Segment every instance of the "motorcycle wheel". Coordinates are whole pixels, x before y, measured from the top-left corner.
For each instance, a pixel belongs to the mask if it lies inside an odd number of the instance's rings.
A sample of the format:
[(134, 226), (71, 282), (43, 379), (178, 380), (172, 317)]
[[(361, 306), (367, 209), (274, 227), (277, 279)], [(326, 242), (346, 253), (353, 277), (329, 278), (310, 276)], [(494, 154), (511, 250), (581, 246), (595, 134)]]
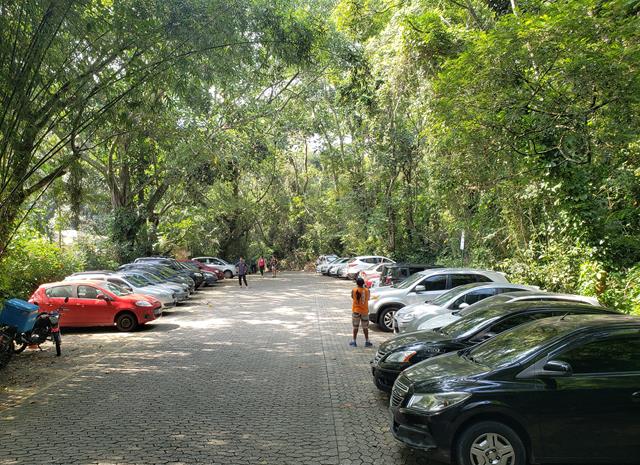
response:
[(0, 337), (0, 369), (8, 364), (13, 354), (14, 350), (14, 345), (13, 340), (8, 337)]
[(16, 354), (19, 354), (23, 352), (28, 346), (29, 345), (25, 343), (23, 344), (17, 348), (15, 348), (13, 352)]
[(61, 338), (59, 334), (54, 334), (53, 337), (56, 349), (56, 356), (61, 356)]

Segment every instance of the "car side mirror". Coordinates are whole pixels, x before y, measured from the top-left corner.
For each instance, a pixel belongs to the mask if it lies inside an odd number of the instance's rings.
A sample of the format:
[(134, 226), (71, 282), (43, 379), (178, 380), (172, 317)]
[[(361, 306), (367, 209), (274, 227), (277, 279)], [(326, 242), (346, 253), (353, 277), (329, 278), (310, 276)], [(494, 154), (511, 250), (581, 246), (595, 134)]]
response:
[(95, 297), (99, 300), (105, 300), (105, 301), (107, 300), (106, 295), (102, 294), (99, 294)]
[(539, 376), (552, 377), (562, 377), (571, 376), (573, 372), (570, 364), (566, 362), (558, 360), (549, 360), (543, 367), (543, 371), (539, 373)]
[(69, 299), (69, 298), (67, 295), (64, 300), (64, 303), (68, 303)]
[(470, 306), (468, 303), (464, 302), (460, 304), (459, 304), (457, 308), (461, 310), (462, 309), (466, 308)]
[(422, 292), (426, 291), (426, 286), (424, 285), (417, 285), (414, 289), (415, 292)]

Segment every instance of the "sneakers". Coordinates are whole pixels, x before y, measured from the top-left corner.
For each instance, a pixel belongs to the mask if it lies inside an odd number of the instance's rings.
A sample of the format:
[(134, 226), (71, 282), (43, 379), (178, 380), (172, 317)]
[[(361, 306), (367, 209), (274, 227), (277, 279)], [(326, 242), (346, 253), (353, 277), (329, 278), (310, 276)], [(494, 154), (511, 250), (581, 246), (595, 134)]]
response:
[(353, 340), (349, 342), (349, 346), (353, 347), (357, 347), (357, 345), (356, 341)]
[(369, 342), (371, 341), (366, 341), (365, 343), (365, 347), (373, 347), (373, 343)]

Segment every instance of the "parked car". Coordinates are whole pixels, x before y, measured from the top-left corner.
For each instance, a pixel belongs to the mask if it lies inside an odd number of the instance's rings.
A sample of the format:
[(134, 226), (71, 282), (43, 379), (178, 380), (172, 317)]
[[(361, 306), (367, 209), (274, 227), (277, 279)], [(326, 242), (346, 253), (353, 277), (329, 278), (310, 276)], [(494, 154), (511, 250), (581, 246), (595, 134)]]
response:
[(189, 296), (189, 289), (187, 285), (162, 280), (152, 274), (140, 269), (131, 269), (131, 270), (119, 272), (126, 277), (131, 276), (143, 281), (145, 284), (159, 286), (175, 293), (176, 299), (178, 303), (188, 300)]
[[(83, 280), (75, 281), (70, 281), (42, 284), (34, 293), (28, 301), (39, 306), (40, 311), (51, 311), (64, 306), (65, 310), (61, 313), (59, 323), (61, 327), (75, 327), (114, 326), (121, 331), (133, 331), (138, 327), (156, 319), (162, 315), (162, 305), (160, 301), (151, 296), (135, 294), (128, 291), (115, 284), (105, 281), (87, 281)], [(70, 299), (65, 304), (65, 298)]]
[(428, 318), (428, 316), (434, 317), (452, 311), (461, 310), (485, 299), (505, 292), (522, 291), (533, 291), (538, 290), (537, 287), (507, 283), (471, 283), (454, 288), (449, 291), (442, 294), (435, 299), (429, 302), (410, 305), (404, 307), (396, 312), (394, 316), (394, 330), (401, 333), (411, 330), (411, 324), (418, 319), (424, 317)]
[(196, 265), (190, 262), (184, 261), (179, 261), (179, 264), (186, 269), (196, 272), (200, 272), (203, 276), (203, 280), (202, 287), (210, 286), (214, 286), (218, 281), (217, 274), (214, 272), (206, 271), (202, 269)]
[(325, 263), (319, 265), (318, 269), (317, 267), (318, 272), (324, 275), (328, 275), (329, 266), (330, 267), (338, 262), (338, 261), (344, 259), (339, 257), (338, 257), (334, 259), (335, 260), (325, 262)]
[(342, 258), (332, 263), (331, 263), (327, 270), (327, 275), (330, 276), (337, 276), (338, 269), (342, 266), (347, 264), (346, 263), (348, 262), (349, 258)]
[(320, 267), (323, 265), (327, 264), (332, 262), (338, 258), (337, 255), (329, 254), (331, 255), (321, 255), (316, 261), (316, 271), (317, 273), (321, 273)]
[(386, 341), (380, 345), (372, 364), (372, 372), (376, 386), (380, 389), (388, 391), (400, 373), (409, 367), (434, 356), (453, 351), (466, 349), (491, 338), (504, 331), (533, 320), (555, 316), (578, 314), (612, 314), (610, 310), (589, 305), (564, 302), (519, 302), (492, 306), (488, 308), (474, 311), (457, 321), (436, 331), (420, 331), (402, 334)]
[(135, 294), (148, 295), (153, 297), (160, 301), (164, 306), (169, 307), (177, 304), (177, 298), (176, 293), (162, 287), (153, 285), (147, 285), (145, 281), (132, 276), (127, 276), (119, 273), (109, 272), (90, 272), (85, 272), (75, 273), (65, 278), (65, 281), (89, 280), (94, 281), (106, 281), (115, 284), (124, 289)]
[(397, 283), (401, 282), (414, 274), (425, 270), (437, 268), (445, 268), (440, 265), (407, 263), (390, 263), (385, 265), (381, 273), (380, 282), (380, 286), (391, 286)]
[(493, 282), (504, 283), (508, 282), (504, 275), (494, 271), (459, 268), (437, 268), (421, 271), (393, 286), (376, 288), (372, 290), (369, 302), (369, 319), (385, 331), (393, 331), (393, 318), (396, 311), (405, 306), (415, 303), (421, 303), (432, 300), (447, 291), (461, 285), (477, 282)]
[(516, 465), (531, 463), (637, 463), (640, 456), (640, 438), (637, 432), (640, 407), (640, 318), (620, 315), (567, 315), (529, 322), (471, 349), (454, 352), (422, 362), (403, 372), (394, 385), (390, 401), (391, 430), (395, 438), (412, 447), (431, 451), (432, 458), (461, 465), (497, 464)]
[(140, 257), (135, 260), (134, 263), (139, 263), (160, 264), (172, 269), (177, 273), (184, 276), (189, 277), (194, 281), (196, 290), (204, 283), (204, 277), (202, 273), (196, 270), (190, 269), (183, 265), (175, 259), (168, 257)]
[(360, 271), (358, 277), (361, 277), (365, 282), (365, 286), (370, 288), (373, 287), (373, 281), (379, 280), (381, 273), (384, 268), (386, 264), (382, 263), (377, 265), (373, 265), (366, 269)]
[(357, 275), (360, 271), (365, 269), (373, 265), (384, 263), (395, 263), (395, 261), (389, 258), (382, 256), (373, 255), (369, 256), (357, 256), (348, 261), (346, 273), (346, 277), (350, 279), (355, 279)]
[(433, 330), (443, 327), (456, 321), (463, 316), (477, 309), (483, 308), (502, 303), (529, 301), (562, 301), (589, 304), (587, 305), (601, 306), (596, 298), (578, 295), (557, 293), (550, 293), (537, 290), (530, 290), (528, 291), (520, 291), (508, 292), (489, 297), (465, 308), (455, 309), (433, 317), (428, 314), (417, 318), (407, 325), (404, 331), (407, 332), (421, 330)]
[(163, 279), (178, 283), (187, 285), (191, 294), (195, 291), (195, 281), (188, 276), (178, 273), (173, 269), (158, 263), (152, 263), (148, 262), (146, 263), (135, 263), (125, 264), (119, 267), (118, 271), (137, 269), (141, 269), (154, 274)]
[(232, 278), (237, 275), (236, 266), (218, 257), (203, 256), (194, 258), (192, 259), (200, 262), (204, 264), (218, 269), (222, 271), (226, 279)]
[(184, 263), (190, 264), (194, 265), (204, 272), (210, 272), (216, 275), (218, 281), (222, 281), (225, 277), (224, 272), (219, 269), (212, 266), (207, 265), (196, 260), (191, 259), (189, 260), (179, 260), (179, 262)]

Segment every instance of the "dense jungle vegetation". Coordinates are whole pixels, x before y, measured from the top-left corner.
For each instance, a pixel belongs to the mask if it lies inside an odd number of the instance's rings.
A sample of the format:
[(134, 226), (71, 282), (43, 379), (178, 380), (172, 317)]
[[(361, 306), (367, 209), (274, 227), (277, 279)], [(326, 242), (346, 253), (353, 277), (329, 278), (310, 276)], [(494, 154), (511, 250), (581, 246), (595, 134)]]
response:
[[(275, 253), (292, 267), (300, 267), (322, 253), (381, 253), (400, 259), (497, 268), (513, 279), (550, 289), (587, 293), (628, 312), (640, 309), (640, 0), (25, 0), (0, 3), (0, 287), (2, 296), (27, 294), (40, 283), (82, 268), (109, 268), (143, 254), (218, 255), (227, 258)], [(71, 246), (62, 244), (60, 231), (79, 230), (79, 240)], [(467, 239), (464, 257), (459, 248), (461, 231)]]

